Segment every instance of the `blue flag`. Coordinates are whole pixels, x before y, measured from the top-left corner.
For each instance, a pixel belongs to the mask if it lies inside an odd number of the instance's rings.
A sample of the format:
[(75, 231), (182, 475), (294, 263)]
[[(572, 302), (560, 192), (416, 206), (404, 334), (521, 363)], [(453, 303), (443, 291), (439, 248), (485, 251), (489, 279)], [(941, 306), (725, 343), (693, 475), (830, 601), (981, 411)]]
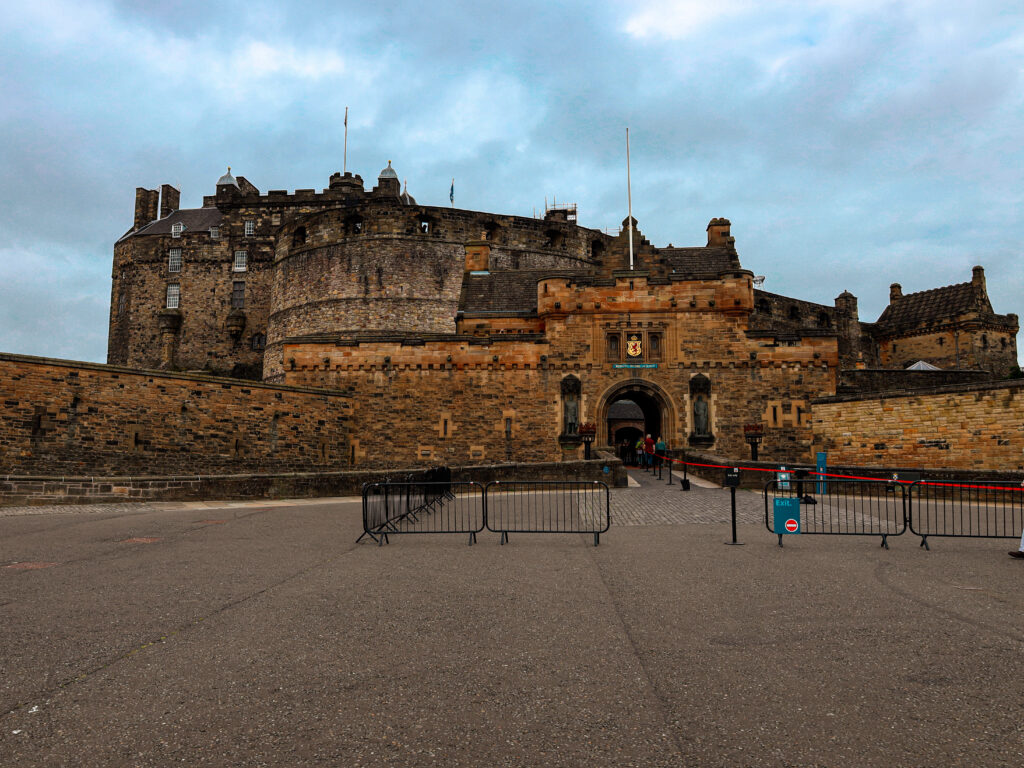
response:
[(453, 179), (451, 184), (450, 193), (450, 201), (453, 205), (454, 201), (454, 179)]

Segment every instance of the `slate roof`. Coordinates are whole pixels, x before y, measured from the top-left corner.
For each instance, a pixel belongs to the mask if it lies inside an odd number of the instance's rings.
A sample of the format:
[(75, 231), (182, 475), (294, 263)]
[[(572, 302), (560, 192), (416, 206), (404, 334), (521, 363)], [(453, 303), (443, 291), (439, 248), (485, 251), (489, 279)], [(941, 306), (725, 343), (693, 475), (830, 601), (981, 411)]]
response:
[(662, 248), (658, 249), (659, 255), (665, 259), (671, 273), (689, 278), (702, 278), (717, 277), (720, 273), (742, 268), (737, 253), (733, 248), (718, 246), (714, 247), (698, 247)]
[(134, 232), (131, 236), (146, 235), (171, 235), (171, 226), (175, 223), (183, 223), (185, 232), (206, 231), (211, 227), (220, 225), (222, 217), (221, 212), (215, 207), (195, 209), (185, 209), (174, 211), (164, 218), (151, 223)]
[(537, 314), (537, 283), (541, 278), (555, 276), (578, 277), (585, 273), (567, 273), (549, 270), (510, 270), (478, 275), (468, 274), (464, 279), (458, 308), (467, 315), (492, 314)]
[(948, 320), (970, 313), (993, 315), (993, 310), (986, 294), (971, 282), (967, 282), (905, 295), (888, 304), (876, 323), (886, 330), (900, 330)]

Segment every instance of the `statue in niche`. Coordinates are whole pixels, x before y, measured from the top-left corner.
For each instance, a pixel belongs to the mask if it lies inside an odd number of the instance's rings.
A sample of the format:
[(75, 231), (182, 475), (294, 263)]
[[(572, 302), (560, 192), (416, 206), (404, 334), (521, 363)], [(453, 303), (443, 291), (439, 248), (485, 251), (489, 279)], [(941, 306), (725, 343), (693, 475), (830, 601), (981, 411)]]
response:
[(578, 435), (580, 422), (579, 413), (579, 406), (581, 386), (579, 379), (573, 376), (568, 376), (561, 382), (561, 387), (563, 410), (563, 435), (572, 436)]
[(707, 400), (704, 395), (698, 395), (695, 400), (693, 405), (694, 417), (694, 434), (698, 436), (706, 436), (710, 434), (709, 425), (709, 413)]
[(711, 430), (710, 415), (711, 382), (709, 378), (701, 373), (691, 378), (689, 385), (692, 415), (692, 427), (690, 435), (690, 443), (694, 445), (710, 445), (715, 441)]

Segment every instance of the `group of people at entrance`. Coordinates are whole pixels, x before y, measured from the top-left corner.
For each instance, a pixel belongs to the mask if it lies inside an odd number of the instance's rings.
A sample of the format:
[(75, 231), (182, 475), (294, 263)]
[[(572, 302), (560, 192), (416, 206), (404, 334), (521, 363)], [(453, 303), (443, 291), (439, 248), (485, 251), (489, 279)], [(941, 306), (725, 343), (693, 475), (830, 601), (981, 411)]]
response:
[(668, 446), (660, 435), (655, 441), (649, 433), (644, 437), (640, 437), (633, 446), (628, 440), (623, 440), (620, 446), (620, 457), (624, 464), (645, 467), (659, 468)]

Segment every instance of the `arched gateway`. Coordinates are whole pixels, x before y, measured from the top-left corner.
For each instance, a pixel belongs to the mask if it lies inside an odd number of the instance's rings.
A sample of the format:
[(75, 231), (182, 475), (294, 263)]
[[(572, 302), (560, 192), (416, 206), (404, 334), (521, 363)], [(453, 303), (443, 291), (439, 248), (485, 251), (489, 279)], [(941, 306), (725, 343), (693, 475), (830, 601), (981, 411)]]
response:
[[(636, 405), (642, 413), (643, 431), (656, 438), (660, 435), (670, 442), (676, 438), (678, 431), (676, 409), (670, 398), (658, 385), (644, 379), (632, 379), (615, 384), (602, 395), (597, 409), (598, 443), (605, 446), (617, 446), (624, 433), (612, 419), (612, 406), (623, 401), (630, 401)], [(616, 435), (617, 431), (621, 433), (617, 442)]]

